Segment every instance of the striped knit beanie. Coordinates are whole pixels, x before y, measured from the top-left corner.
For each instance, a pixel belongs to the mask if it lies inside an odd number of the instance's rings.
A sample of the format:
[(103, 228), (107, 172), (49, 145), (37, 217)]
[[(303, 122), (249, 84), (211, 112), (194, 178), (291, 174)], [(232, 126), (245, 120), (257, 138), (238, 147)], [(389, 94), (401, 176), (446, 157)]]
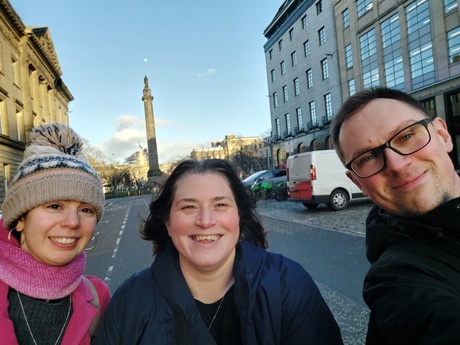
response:
[(9, 229), (13, 222), (30, 210), (45, 203), (52, 201), (64, 200), (84, 202), (95, 207), (98, 221), (102, 218), (104, 207), (104, 197), (103, 186), (96, 172), (89, 164), (85, 156), (81, 151), (82, 143), (78, 135), (69, 127), (60, 123), (47, 123), (32, 129), (30, 137), (31, 143), (25, 151), (23, 160), (7, 191), (2, 207), (3, 221), (4, 226)]

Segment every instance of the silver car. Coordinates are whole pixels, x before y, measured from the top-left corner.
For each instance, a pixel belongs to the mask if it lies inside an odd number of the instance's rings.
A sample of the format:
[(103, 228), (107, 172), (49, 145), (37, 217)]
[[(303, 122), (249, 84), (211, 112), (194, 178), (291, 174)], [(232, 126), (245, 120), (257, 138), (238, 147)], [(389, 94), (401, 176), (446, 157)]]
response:
[(250, 188), (256, 180), (263, 181), (267, 181), (265, 182), (271, 181), (271, 184), (274, 188), (278, 182), (283, 182), (283, 186), (286, 186), (286, 181), (287, 177), (286, 174), (286, 170), (282, 169), (274, 169), (269, 171), (265, 170), (259, 171), (251, 175), (242, 181), (246, 186)]

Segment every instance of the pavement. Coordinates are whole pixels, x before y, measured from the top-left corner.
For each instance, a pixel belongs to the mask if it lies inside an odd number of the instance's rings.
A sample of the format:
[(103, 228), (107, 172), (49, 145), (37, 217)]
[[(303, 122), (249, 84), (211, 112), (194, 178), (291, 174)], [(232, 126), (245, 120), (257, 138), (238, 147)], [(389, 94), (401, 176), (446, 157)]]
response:
[[(302, 203), (289, 201), (264, 200), (258, 201), (256, 209), (259, 214), (270, 217), (291, 222), (303, 224), (309, 226), (319, 227), (331, 230), (348, 233), (358, 236), (365, 237), (365, 220), (370, 210), (374, 204), (370, 199), (366, 198), (351, 200), (347, 209), (340, 211), (334, 211), (325, 205), (321, 203), (317, 209), (312, 210), (304, 207)], [(286, 227), (278, 231), (288, 234), (291, 230), (286, 222)]]

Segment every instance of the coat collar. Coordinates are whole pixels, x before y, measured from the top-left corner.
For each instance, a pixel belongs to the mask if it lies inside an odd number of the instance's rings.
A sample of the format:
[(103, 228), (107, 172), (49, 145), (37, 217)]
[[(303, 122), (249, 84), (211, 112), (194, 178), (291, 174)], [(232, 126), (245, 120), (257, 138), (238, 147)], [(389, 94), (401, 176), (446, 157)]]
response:
[[(82, 281), (72, 294), (72, 302), (73, 312), (61, 343), (63, 345), (90, 344), (90, 339), (88, 330), (92, 320), (98, 311), (98, 309), (90, 303), (94, 298), (88, 286)], [(0, 338), (0, 345), (18, 345), (17, 340), (15, 335), (13, 323), (9, 317), (8, 308), (8, 296), (9, 286), (0, 280), (0, 323), (2, 326), (2, 335)]]
[(449, 201), (443, 204), (421, 216), (409, 218), (397, 216), (389, 213), (377, 206), (372, 207), (366, 221), (366, 240), (367, 258), (372, 263), (378, 259), (385, 249), (397, 242), (404, 240), (432, 244), (436, 241), (443, 239), (458, 241), (460, 240), (460, 230), (459, 226), (460, 216), (460, 197)]

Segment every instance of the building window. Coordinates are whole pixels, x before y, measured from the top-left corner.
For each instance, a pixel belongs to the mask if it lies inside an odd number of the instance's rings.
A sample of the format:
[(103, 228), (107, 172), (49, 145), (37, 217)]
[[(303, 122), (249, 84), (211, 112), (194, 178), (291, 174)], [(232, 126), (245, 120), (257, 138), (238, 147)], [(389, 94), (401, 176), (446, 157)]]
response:
[(417, 89), (431, 84), (435, 82), (435, 77), (433, 51), (431, 36), (429, 4), (427, 1), (414, 1), (406, 7), (407, 33), (407, 39), (409, 48), (409, 65), (410, 65), (412, 89)]
[(327, 58), (326, 58), (321, 61), (322, 76), (323, 80), (325, 80), (329, 78), (328, 62)]
[(447, 33), (448, 40), (449, 54), (449, 62), (452, 63), (460, 61), (460, 27), (457, 27)]
[(397, 12), (392, 16), (381, 23), (382, 45), (382, 51), (386, 86), (404, 91), (405, 86), (404, 79), (404, 70), (402, 53), (399, 20), (399, 16)]
[(3, 58), (3, 46), (1, 41), (0, 43), (0, 71), (4, 71)]
[(377, 57), (377, 49), (375, 41), (375, 29), (372, 29), (363, 35), (359, 37), (360, 45), (360, 50), (362, 65), (363, 83), (363, 87), (365, 88), (379, 85), (379, 75)]
[(308, 20), (306, 15), (304, 15), (301, 20), (302, 22), (302, 29), (305, 29), (306, 28), (308, 24)]
[[(435, 118), (437, 116), (436, 111), (436, 105), (435, 98), (431, 98), (424, 100), (420, 101), (424, 107), (430, 115), (431, 118)], [(449, 97), (452, 101), (452, 97), (456, 95), (454, 94)], [(456, 116), (458, 116), (458, 114), (453, 115)]]
[(273, 49), (270, 49), (269, 52), (269, 59), (272, 60), (273, 56)]
[(20, 68), (18, 60), (17, 60), (13, 57), (12, 57), (13, 75), (13, 79), (14, 83), (16, 86), (20, 86)]
[(278, 101), (277, 92), (274, 92), (273, 95), (273, 104), (274, 108), (277, 108), (278, 106)]
[(348, 28), (350, 26), (349, 13), (348, 8), (346, 9), (342, 12), (343, 26), (344, 29)]
[(315, 103), (316, 102), (313, 101), (309, 102), (309, 106), (310, 114), (311, 123), (316, 123), (317, 121), (316, 114)]
[(271, 80), (272, 82), (276, 81), (276, 73), (275, 69), (272, 69), (271, 72)]
[(323, 11), (323, 7), (322, 0), (321, 0), (316, 3), (316, 7), (317, 15), (318, 15)]
[(312, 70), (310, 69), (308, 69), (306, 73), (307, 75), (307, 88), (309, 89), (313, 87), (313, 81)]
[(444, 0), (444, 13), (446, 14), (457, 9), (458, 6), (457, 1), (458, 0)]
[(406, 11), (407, 28), (408, 34), (412, 34), (418, 31), (427, 26), (426, 30), (430, 30), (430, 20), (429, 7), (429, 3), (425, 1), (415, 1), (405, 7)]
[(372, 0), (357, 0), (357, 9), (358, 17), (360, 17), (367, 13), (368, 11), (372, 10), (373, 7)]
[(356, 91), (355, 90), (355, 81), (356, 80), (352, 79), (348, 81), (348, 86), (349, 96), (350, 96), (354, 95)]
[(299, 130), (303, 127), (303, 123), (301, 107), (297, 108), (296, 111), (297, 123)]
[(300, 93), (300, 89), (299, 82), (298, 78), (296, 78), (293, 80), (294, 86), (295, 96), (298, 96)]
[(8, 124), (8, 120), (7, 113), (6, 104), (5, 100), (0, 100), (0, 130), (1, 134), (8, 135), (9, 135)]
[(325, 28), (323, 27), (319, 30), (318, 31), (319, 44), (320, 46), (324, 44), (325, 44), (326, 41)]
[(352, 52), (352, 48), (351, 44), (350, 44), (345, 47), (346, 65), (347, 68), (352, 68), (353, 66)]
[(297, 58), (296, 51), (294, 51), (291, 55), (291, 59), (292, 65), (293, 67), (297, 65)]
[(289, 35), (290, 41), (294, 40), (295, 37), (294, 28), (291, 28), (289, 31)]
[(9, 184), (10, 186), (11, 176), (11, 168), (10, 164), (5, 164), (3, 165), (4, 175), (4, 188), (5, 194), (8, 189)]
[(310, 49), (310, 43), (308, 39), (305, 43), (304, 41), (304, 52), (305, 56), (309, 56), (311, 52)]
[(276, 118), (275, 121), (276, 134), (277, 138), (280, 138), (281, 137), (280, 122), (279, 118)]
[(285, 113), (285, 120), (287, 135), (290, 135), (291, 133), (291, 129), (290, 116), (288, 112), (286, 115)]
[(400, 14), (396, 13), (392, 16), (386, 20), (381, 23), (382, 45), (384, 49), (391, 47), (397, 44), (395, 48), (400, 49), (401, 45), (400, 46), (400, 41), (401, 37), (400, 36), (399, 15)]
[(288, 92), (286, 84), (282, 89), (283, 89), (283, 98), (284, 102), (287, 102), (288, 100)]
[(284, 43), (282, 39), (281, 40), (280, 39), (278, 43), (279, 49), (281, 51), (284, 45)]
[(423, 45), (414, 49), (410, 50), (409, 54), (410, 58), (410, 62), (412, 85), (414, 89), (429, 85), (435, 81), (434, 72), (434, 65), (432, 44), (431, 41)]
[(22, 111), (18, 111), (16, 115), (17, 121), (17, 136), (18, 136), (17, 140), (25, 142), (26, 141), (25, 136), (25, 129), (23, 115)]
[(281, 71), (281, 75), (284, 75), (286, 72), (286, 68), (285, 63), (283, 60), (280, 64)]
[(329, 93), (325, 95), (324, 96), (324, 101), (326, 113), (326, 117), (328, 121), (332, 120), (333, 115), (332, 110), (332, 103), (331, 94)]

